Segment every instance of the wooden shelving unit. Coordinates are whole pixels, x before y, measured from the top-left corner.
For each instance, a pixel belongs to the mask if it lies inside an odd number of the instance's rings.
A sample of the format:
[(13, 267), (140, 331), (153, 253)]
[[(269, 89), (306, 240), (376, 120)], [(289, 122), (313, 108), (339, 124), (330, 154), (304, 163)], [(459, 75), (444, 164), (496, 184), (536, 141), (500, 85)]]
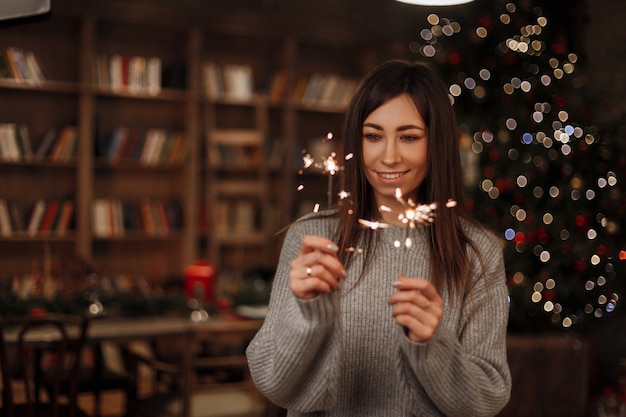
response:
[[(51, 126), (76, 125), (79, 140), (73, 157), (58, 162), (45, 158), (23, 158), (11, 162), (0, 155), (0, 199), (14, 202), (26, 224), (37, 200), (72, 199), (76, 205), (70, 229), (60, 237), (54, 233), (14, 231), (0, 236), (0, 275), (28, 274), (34, 261), (41, 261), (45, 251), (55, 255), (74, 254), (106, 271), (140, 274), (157, 279), (181, 274), (186, 265), (202, 257), (225, 269), (270, 268), (276, 264), (280, 241), (272, 235), (303, 211), (300, 200), (326, 202), (326, 178), (322, 172), (298, 173), (302, 165), (299, 153), (312, 147), (329, 132), (335, 132), (337, 141), (331, 144), (340, 152), (340, 133), (345, 101), (302, 100), (295, 91), (300, 79), (312, 80), (315, 74), (336, 74), (338, 88), (360, 78), (377, 60), (371, 50), (353, 42), (341, 43), (310, 42), (294, 37), (237, 26), (202, 25), (202, 16), (192, 16), (178, 10), (169, 21), (167, 6), (141, 6), (99, 1), (88, 4), (66, 0), (57, 2), (51, 17), (0, 28), (0, 51), (12, 45), (33, 52), (43, 67), (46, 80), (37, 84), (16, 81), (10, 77), (0, 79), (0, 122), (27, 126), (33, 150), (38, 147)], [(115, 131), (123, 127), (138, 134), (153, 129), (180, 133), (186, 138), (184, 158), (173, 164), (164, 162), (146, 165), (131, 150), (114, 160), (105, 155)], [(113, 201), (113, 206), (138, 205), (141, 201), (172, 202), (177, 209), (176, 225), (165, 222), (164, 231), (156, 232), (133, 223), (119, 211), (111, 211), (123, 231), (109, 234), (95, 231), (101, 219), (94, 208), (95, 201)], [(223, 70), (232, 64), (250, 68), (250, 96), (212, 95), (207, 92), (206, 67), (211, 62)], [(113, 72), (112, 57), (122, 58), (122, 67), (141, 68), (150, 58), (157, 58), (161, 69), (159, 88), (110, 85), (103, 77), (103, 68)], [(278, 91), (271, 85), (279, 73), (283, 87)], [(305, 191), (296, 191), (300, 182), (305, 182)]]

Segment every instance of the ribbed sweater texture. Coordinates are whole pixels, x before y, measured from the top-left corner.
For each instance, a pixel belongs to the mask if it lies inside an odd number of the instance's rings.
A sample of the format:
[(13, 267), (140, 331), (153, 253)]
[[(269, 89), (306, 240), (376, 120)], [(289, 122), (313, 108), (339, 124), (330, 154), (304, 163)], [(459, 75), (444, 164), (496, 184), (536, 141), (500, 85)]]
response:
[[(334, 417), (493, 416), (507, 404), (510, 395), (511, 379), (506, 356), (506, 330), (508, 315), (508, 291), (506, 285), (502, 248), (496, 236), (468, 224), (464, 230), (480, 252), (485, 268), (483, 276), (479, 259), (472, 250), (468, 250), (472, 268), (471, 293), (463, 297), (448, 297), (446, 290), (442, 291), (444, 306), (443, 318), (433, 338), (425, 343), (413, 343), (394, 320), (388, 298), (395, 289), (392, 284), (401, 275), (429, 279), (429, 251), (427, 225), (410, 230), (414, 243), (410, 249), (394, 245), (395, 241), (404, 241), (408, 228), (395, 227), (376, 229), (378, 241), (374, 253), (357, 254), (339, 291), (306, 300), (298, 299), (289, 289), (290, 262), (297, 256), (304, 235), (316, 235), (332, 239), (336, 219), (316, 213), (295, 222), (286, 233), (272, 289), (268, 313), (262, 327), (247, 348), (249, 367), (256, 386), (268, 399), (288, 410), (288, 417), (305, 416)], [(365, 274), (359, 279), (365, 255), (371, 258)]]

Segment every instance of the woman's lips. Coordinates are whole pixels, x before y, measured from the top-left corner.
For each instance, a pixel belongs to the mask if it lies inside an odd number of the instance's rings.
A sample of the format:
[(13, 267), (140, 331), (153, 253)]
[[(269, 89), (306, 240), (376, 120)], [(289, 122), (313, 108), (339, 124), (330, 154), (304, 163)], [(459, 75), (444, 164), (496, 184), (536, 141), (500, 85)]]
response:
[(377, 174), (379, 178), (382, 182), (395, 182), (400, 179), (404, 176), (406, 172), (377, 172)]

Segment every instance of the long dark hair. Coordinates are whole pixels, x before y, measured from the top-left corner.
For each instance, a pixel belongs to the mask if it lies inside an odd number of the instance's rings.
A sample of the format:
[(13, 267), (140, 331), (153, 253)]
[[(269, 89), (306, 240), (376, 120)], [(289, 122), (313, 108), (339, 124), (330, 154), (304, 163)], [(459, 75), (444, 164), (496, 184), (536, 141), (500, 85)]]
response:
[[(478, 224), (466, 207), (459, 150), (459, 136), (456, 117), (449, 98), (447, 89), (438, 72), (427, 63), (392, 60), (377, 66), (365, 77), (351, 101), (346, 115), (343, 142), (345, 155), (352, 154), (352, 158), (347, 160), (344, 167), (344, 190), (350, 194), (350, 208), (336, 211), (339, 218), (336, 234), (341, 259), (347, 267), (352, 261), (353, 253), (348, 249), (357, 244), (365, 250), (375, 250), (375, 234), (371, 229), (360, 227), (358, 219), (379, 219), (380, 215), (372, 188), (365, 177), (362, 150), (363, 123), (366, 117), (385, 102), (402, 94), (409, 94), (428, 128), (428, 173), (418, 190), (417, 203), (437, 203), (439, 207), (435, 222), (429, 227), (431, 252), (431, 272), (436, 287), (441, 293), (445, 282), (448, 290), (460, 295), (465, 293), (469, 287), (470, 268), (466, 249), (469, 241), (460, 224), (460, 219), (464, 218), (474, 224)], [(456, 200), (457, 206), (453, 209), (443, 209), (449, 199)]]

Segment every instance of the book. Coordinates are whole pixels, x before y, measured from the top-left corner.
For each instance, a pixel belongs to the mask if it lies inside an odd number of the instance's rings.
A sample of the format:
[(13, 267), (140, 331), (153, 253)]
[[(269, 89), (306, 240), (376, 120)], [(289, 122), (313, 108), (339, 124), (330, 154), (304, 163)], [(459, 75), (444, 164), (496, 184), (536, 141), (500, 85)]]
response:
[(78, 134), (78, 129), (74, 126), (66, 126), (61, 129), (49, 154), (49, 157), (54, 161), (63, 161), (73, 157), (75, 146), (77, 142)]
[(20, 58), (18, 51), (18, 48), (14, 47), (8, 47), (6, 50), (6, 56), (9, 63), (9, 67), (11, 71), (13, 79), (19, 83), (24, 82), (25, 76), (23, 69), (23, 64), (19, 63), (18, 61)]
[(42, 199), (38, 199), (35, 204), (31, 214), (27, 229), (27, 233), (31, 236), (37, 235), (43, 216), (46, 210), (46, 202)]
[(161, 92), (162, 77), (162, 73), (161, 62), (160, 58), (156, 57), (151, 57), (147, 59), (146, 68), (147, 87), (149, 95), (157, 95)]
[(44, 158), (48, 156), (51, 148), (54, 144), (59, 132), (59, 128), (54, 126), (48, 129), (37, 149), (35, 153), (35, 158)]
[(41, 84), (45, 79), (45, 77), (41, 67), (34, 53), (30, 51), (24, 52), (24, 55), (26, 64), (28, 71), (32, 77), (32, 81), (37, 84)]
[(240, 233), (247, 233), (252, 232), (256, 230), (256, 212), (254, 203), (252, 201), (242, 200), (236, 202), (235, 207), (234, 227), (234, 231)]
[(92, 204), (92, 230), (95, 237), (110, 237), (112, 233), (112, 228), (110, 212), (110, 205), (107, 198), (95, 198)]
[(121, 126), (115, 129), (112, 133), (109, 141), (107, 150), (105, 155), (112, 163), (116, 163), (120, 162), (126, 143), (130, 136), (130, 132), (129, 128)]
[(114, 91), (118, 92), (123, 90), (123, 57), (118, 54), (114, 54), (109, 57), (109, 88)]
[(11, 218), (9, 209), (9, 205), (5, 199), (0, 199), (0, 235), (5, 236), (12, 236), (13, 230), (11, 222)]
[(134, 151), (140, 146), (141, 133), (136, 129), (129, 129), (129, 136), (125, 143), (123, 148), (121, 149), (120, 160), (129, 159), (133, 158)]
[(15, 201), (10, 201), (8, 202), (11, 219), (12, 226), (14, 231), (24, 231), (25, 228), (24, 225), (22, 213), (20, 209)]
[(207, 62), (203, 67), (203, 74), (205, 94), (209, 99), (218, 99), (222, 97), (224, 93), (224, 84), (220, 67), (217, 63), (213, 62)]
[(30, 139), (30, 132), (28, 128), (25, 124), (20, 124), (17, 128), (17, 132), (18, 144), (20, 148), (21, 156), (26, 160), (32, 159), (33, 155), (33, 151)]
[(147, 65), (146, 58), (142, 56), (133, 56), (129, 58), (128, 71), (129, 72), (128, 79), (128, 88), (129, 92), (135, 94), (145, 92), (147, 91)]
[(67, 199), (63, 201), (63, 202), (59, 210), (58, 220), (56, 221), (55, 231), (58, 236), (64, 236), (70, 228), (72, 221), (73, 214), (74, 210), (74, 201), (71, 199)]
[(57, 217), (59, 210), (59, 202), (56, 200), (50, 200), (47, 204), (45, 210), (38, 228), (39, 232), (47, 233), (53, 230), (55, 221)]
[(7, 161), (15, 161), (19, 160), (20, 156), (19, 149), (17, 145), (17, 140), (15, 132), (15, 125), (12, 123), (0, 123), (0, 159)]
[(230, 99), (246, 101), (252, 99), (254, 94), (254, 86), (252, 68), (248, 65), (239, 65), (231, 64), (223, 67), (224, 89), (224, 96)]
[(13, 77), (13, 73), (10, 64), (6, 55), (6, 54), (1, 51), (0, 52), (0, 79), (12, 79)]
[(161, 149), (166, 138), (166, 130), (153, 128), (148, 130), (146, 134), (146, 138), (139, 160), (140, 164), (149, 166), (158, 164), (158, 159)]

